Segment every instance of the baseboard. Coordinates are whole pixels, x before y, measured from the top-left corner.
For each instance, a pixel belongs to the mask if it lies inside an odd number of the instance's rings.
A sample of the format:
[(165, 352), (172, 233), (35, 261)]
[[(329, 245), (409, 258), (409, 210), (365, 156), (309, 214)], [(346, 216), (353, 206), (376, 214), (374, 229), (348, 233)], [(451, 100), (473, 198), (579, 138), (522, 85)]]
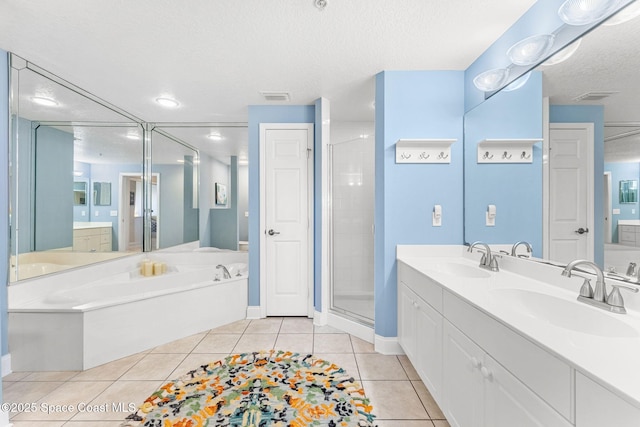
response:
[(262, 318), (261, 313), (261, 307), (259, 306), (248, 306), (247, 309), (247, 319), (258, 319)]
[(376, 352), (386, 355), (400, 355), (405, 354), (398, 342), (397, 337), (384, 337), (379, 335), (375, 335), (375, 342), (374, 346)]
[(327, 319), (327, 312), (324, 312), (314, 311), (313, 320), (313, 324), (316, 326), (323, 326), (327, 325), (328, 320)]
[(328, 325), (346, 332), (370, 343), (374, 343), (374, 332), (373, 328), (331, 313), (328, 313), (327, 320)]
[(14, 425), (9, 422), (9, 413), (4, 411), (0, 411), (0, 426), (5, 427), (10, 427)]
[(0, 360), (0, 370), (2, 377), (4, 377), (12, 373), (11, 366), (11, 354), (9, 353), (10, 354), (3, 355)]

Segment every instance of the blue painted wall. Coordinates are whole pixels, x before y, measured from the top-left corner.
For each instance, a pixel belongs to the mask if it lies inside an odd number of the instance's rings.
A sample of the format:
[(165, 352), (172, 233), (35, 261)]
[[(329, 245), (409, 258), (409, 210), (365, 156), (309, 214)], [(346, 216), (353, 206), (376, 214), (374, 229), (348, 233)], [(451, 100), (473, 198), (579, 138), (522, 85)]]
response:
[[(375, 334), (385, 337), (395, 337), (397, 330), (397, 293), (396, 244), (461, 244), (463, 240), (463, 119), (464, 110), (463, 71), (386, 71), (376, 75), (376, 136), (375, 151), (376, 165), (375, 188)], [(451, 146), (451, 164), (395, 164), (395, 144), (399, 138), (456, 138), (457, 142)], [(432, 227), (432, 211), (435, 204), (442, 205), (442, 227)]]
[(228, 193), (227, 199), (228, 203), (226, 208), (220, 208), (210, 209), (210, 222), (213, 226), (211, 228), (211, 246), (224, 249), (237, 250), (239, 237), (238, 214), (238, 162), (236, 156), (232, 156), (230, 167), (230, 184), (227, 189)]
[(258, 306), (260, 302), (260, 241), (260, 172), (259, 168), (260, 158), (260, 140), (259, 129), (260, 123), (315, 123), (315, 106), (249, 106), (248, 123), (249, 149), (249, 194), (249, 250), (251, 255), (249, 259), (249, 306)]
[(619, 243), (618, 232), (618, 220), (636, 220), (640, 219), (640, 210), (638, 200), (634, 203), (620, 203), (619, 192), (619, 184), (621, 180), (631, 180), (640, 181), (640, 163), (605, 163), (604, 168), (604, 172), (611, 171), (612, 195), (611, 193), (612, 205), (612, 209), (620, 209), (620, 214), (611, 214), (612, 239), (612, 243)]
[[(508, 244), (523, 240), (528, 242), (534, 247), (534, 256), (542, 256), (542, 157), (541, 142), (533, 146), (533, 163), (513, 164), (477, 163), (477, 143), (485, 139), (526, 138), (542, 138), (543, 127), (542, 116), (542, 73), (533, 72), (527, 83), (518, 90), (498, 93), (466, 114), (464, 126), (465, 140), (465, 240), (469, 243), (480, 240), (487, 243)], [(495, 205), (497, 214), (494, 226), (486, 226), (486, 211), (489, 204)]]
[(565, 106), (559, 105), (550, 105), (549, 117), (550, 123), (594, 123), (594, 129), (594, 230), (594, 259), (595, 263), (602, 267), (604, 266), (604, 232), (603, 227), (604, 215), (602, 207), (603, 205), (603, 185), (604, 163), (604, 107), (600, 105), (578, 106), (569, 105)]
[(72, 133), (65, 132), (48, 126), (38, 126), (35, 135), (35, 172), (35, 209), (34, 250), (39, 251), (73, 246), (73, 148), (74, 138)]
[[(0, 50), (0, 178), (0, 225), (0, 243), (0, 260), (9, 260), (9, 208), (8, 204), (9, 198), (9, 160), (8, 156), (9, 150), (9, 81), (8, 56), (5, 51)], [(7, 304), (8, 262), (0, 262), (0, 276), (1, 280), (0, 293), (0, 348), (2, 356), (8, 354)], [(3, 401), (2, 396), (2, 387), (0, 387), (0, 401)]]

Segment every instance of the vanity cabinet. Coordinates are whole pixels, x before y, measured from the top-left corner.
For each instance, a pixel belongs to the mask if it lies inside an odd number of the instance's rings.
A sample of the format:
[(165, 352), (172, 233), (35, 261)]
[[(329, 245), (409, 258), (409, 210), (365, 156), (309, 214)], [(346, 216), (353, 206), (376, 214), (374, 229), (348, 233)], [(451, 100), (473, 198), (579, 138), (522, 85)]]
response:
[(618, 240), (619, 244), (623, 245), (628, 246), (640, 247), (640, 225), (618, 225)]
[(576, 375), (576, 427), (600, 427), (604, 426), (627, 427), (636, 427), (640, 425), (640, 408), (636, 407), (625, 401), (602, 386), (578, 372)]
[(443, 333), (444, 343), (444, 376), (442, 401), (445, 415), (451, 426), (460, 427), (511, 427), (515, 425), (522, 426), (569, 427), (571, 424), (468, 337), (446, 320)]
[(73, 229), (73, 250), (81, 252), (108, 252), (112, 251), (112, 227), (86, 227), (86, 228)]

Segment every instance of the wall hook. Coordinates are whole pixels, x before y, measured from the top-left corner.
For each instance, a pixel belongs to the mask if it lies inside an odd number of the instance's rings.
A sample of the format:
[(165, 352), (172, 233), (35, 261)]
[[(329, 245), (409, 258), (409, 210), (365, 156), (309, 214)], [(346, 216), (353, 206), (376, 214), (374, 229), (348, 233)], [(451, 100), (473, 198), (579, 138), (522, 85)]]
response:
[(430, 154), (426, 154), (426, 152), (422, 152), (422, 154), (421, 152), (419, 158), (425, 160), (429, 158), (430, 156)]
[(440, 160), (446, 159), (450, 156), (449, 155), (444, 153), (445, 152), (441, 152), (438, 156), (438, 159), (442, 159)]
[(401, 156), (401, 158), (405, 160), (411, 158), (411, 154), (402, 153)]
[(483, 159), (491, 159), (495, 156), (491, 154), (490, 154), (488, 150), (483, 156)]
[(506, 151), (505, 150), (502, 156), (502, 159), (511, 159), (512, 157), (513, 156)]
[(520, 159), (529, 159), (531, 158), (531, 154), (529, 154), (527, 155), (526, 151), (523, 151), (520, 157), (522, 158)]

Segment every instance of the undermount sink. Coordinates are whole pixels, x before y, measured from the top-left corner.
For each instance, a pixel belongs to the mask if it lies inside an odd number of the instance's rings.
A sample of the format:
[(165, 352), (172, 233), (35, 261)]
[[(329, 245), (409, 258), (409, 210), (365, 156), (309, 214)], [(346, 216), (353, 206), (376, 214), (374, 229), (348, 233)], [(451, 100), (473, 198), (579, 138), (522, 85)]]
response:
[(453, 262), (443, 262), (439, 263), (429, 264), (428, 269), (437, 272), (465, 278), (488, 278), (491, 276), (489, 272), (481, 269), (479, 267)]
[(526, 314), (541, 321), (550, 323), (558, 327), (586, 334), (616, 338), (630, 338), (640, 336), (637, 330), (616, 317), (621, 315), (610, 314), (580, 302), (567, 300), (550, 295), (522, 289), (495, 289), (490, 291), (505, 304), (513, 309)]

